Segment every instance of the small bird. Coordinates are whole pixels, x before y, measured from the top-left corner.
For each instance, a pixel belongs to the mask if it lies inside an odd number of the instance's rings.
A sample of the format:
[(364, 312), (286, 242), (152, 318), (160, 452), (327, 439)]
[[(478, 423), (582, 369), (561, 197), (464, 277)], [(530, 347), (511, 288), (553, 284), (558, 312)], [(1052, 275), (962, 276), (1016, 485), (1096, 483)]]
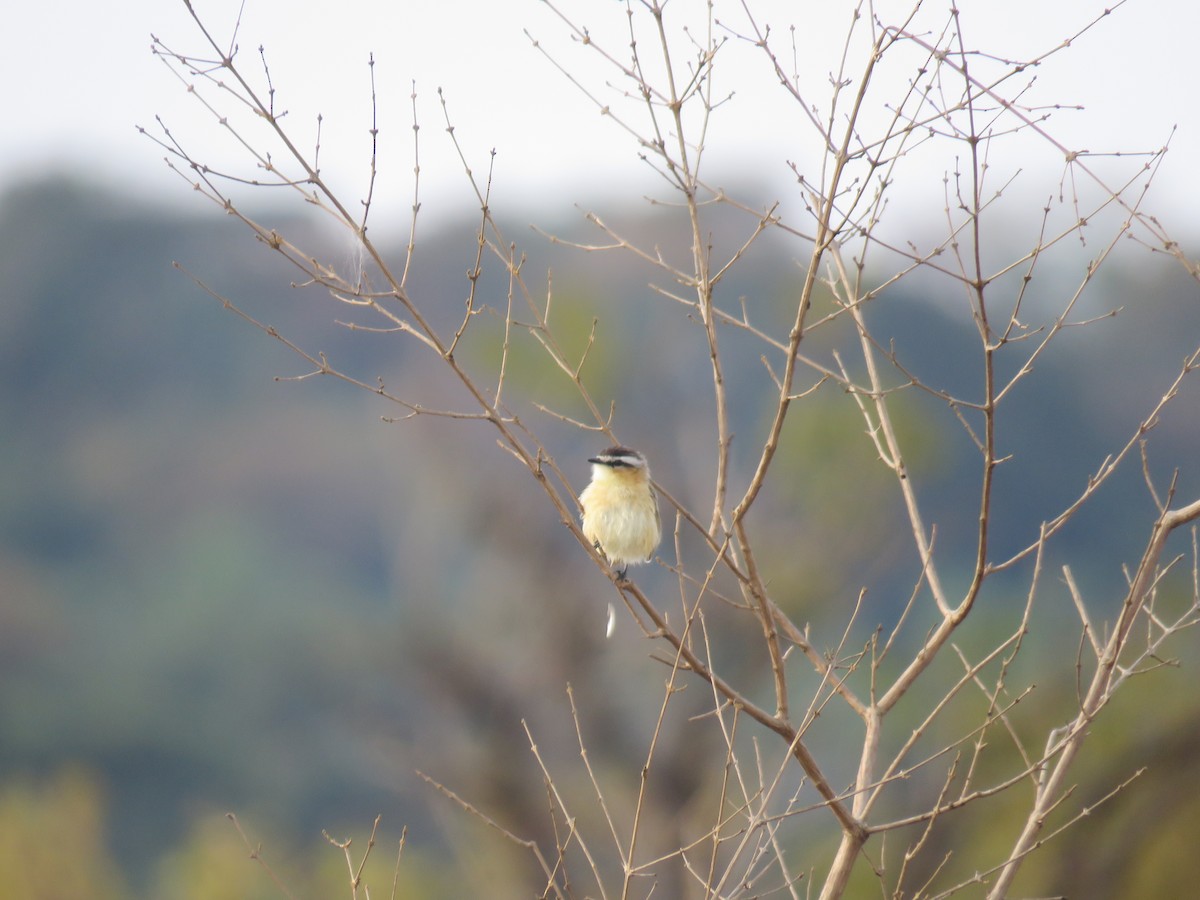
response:
[(628, 565), (649, 562), (661, 539), (661, 525), (656, 495), (651, 484), (648, 466), (643, 453), (616, 445), (589, 459), (592, 464), (592, 480), (580, 496), (583, 533), (616, 569), (618, 579), (625, 580)]

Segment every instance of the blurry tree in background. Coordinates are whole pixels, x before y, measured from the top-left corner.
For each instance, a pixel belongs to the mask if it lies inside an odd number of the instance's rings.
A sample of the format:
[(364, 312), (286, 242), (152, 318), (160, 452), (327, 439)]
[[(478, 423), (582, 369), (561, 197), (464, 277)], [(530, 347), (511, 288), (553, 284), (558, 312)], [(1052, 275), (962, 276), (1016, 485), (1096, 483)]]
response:
[[(412, 234), (398, 256), (371, 237), (379, 134), (373, 126), (370, 176), (361, 196), (329, 185), (318, 166), (320, 126), (283, 116), (267, 64), (191, 8), (205, 49), (196, 53), (156, 44), (156, 51), (249, 154), (245, 172), (215, 172), (165, 126), (150, 133), (182, 176), (290, 265), (302, 302), (252, 306), (199, 272), (192, 277), (226, 307), (305, 360), (299, 381), (319, 374), (378, 396), (405, 441), (401, 461), (349, 446), (330, 460), (404, 496), (395, 520), (378, 523), (406, 562), (389, 577), (404, 600), (405, 660), (369, 616), (337, 646), (321, 645), (318, 624), (335, 628), (336, 602), (295, 630), (333, 667), (372, 688), (336, 694), (337, 719), (293, 737), (380, 771), (403, 770), (415, 753), (444, 797), (458, 867), (429, 874), (427, 859), (405, 847), (397, 864), (410, 890), (494, 896), (1005, 896), (1075, 888), (1070, 836), (1126, 807), (1158, 829), (1182, 828), (1187, 815), (1156, 817), (1130, 798), (1170, 794), (1195, 738), (1140, 747), (1114, 738), (1106, 722), (1119, 714), (1126, 736), (1194, 715), (1163, 700), (1200, 656), (1181, 636), (1200, 616), (1195, 520), (1200, 516), (1194, 447), (1153, 440), (1192, 386), (1200, 345), (1184, 328), (1140, 348), (1135, 325), (1091, 297), (1119, 247), (1173, 260), (1192, 279), (1198, 270), (1142, 203), (1165, 150), (1101, 157), (1060, 144), (1028, 73), (1070, 50), (1057, 34), (1040, 57), (1015, 60), (979, 42), (954, 6), (885, 16), (863, 3), (847, 19), (828, 80), (806, 75), (804, 32), (767, 27), (746, 3), (722, 11), (649, 3), (589, 8), (608, 23), (593, 28), (553, 5), (568, 41), (536, 43), (663, 181), (646, 219), (588, 211), (589, 237), (557, 232), (551, 241), (588, 251), (573, 284), (535, 268), (489, 201), (491, 179), (456, 135), (445, 100), (446, 148), (460, 156), (480, 209), (459, 303), (444, 303), (423, 271), (418, 158), (429, 150), (414, 114)], [(612, 442), (644, 448), (657, 476), (667, 534), (656, 571), (620, 582), (580, 534), (576, 493), (587, 473), (573, 461)], [(765, 204), (710, 181), (705, 156), (720, 138), (723, 104), (783, 91), (798, 135), (792, 191)], [(331, 251), (319, 225), (254, 215), (249, 197), (272, 184), (341, 230), (352, 251)], [(194, 535), (229, 579), (257, 548), (226, 522)], [(1050, 185), (1029, 187), (1004, 159), (1015, 141), (1031, 142), (1062, 162)], [(262, 708), (316, 703), (324, 684), (295, 661)], [(1108, 448), (1090, 460), (1067, 433), (1098, 395)], [(201, 870), (223, 840), (205, 824), (161, 872)], [(945, 175), (919, 209), (891, 198), (932, 161)], [(1163, 844), (1159, 869), (1138, 875), (1132, 862), (1105, 886), (1161, 885), (1175, 855)], [(602, 636), (604, 591), (647, 640)], [(422, 728), (388, 730), (369, 691), (386, 693), (399, 723), (419, 697)], [(336, 320), (319, 351), (275, 321)], [(748, 84), (724, 84), (724, 59), (749, 55)], [(781, 257), (798, 263), (782, 285), (755, 281)], [(323, 532), (347, 555), (364, 545), (334, 522)], [(365, 835), (345, 850), (350, 878), (367, 848)], [(652, 290), (617, 300), (635, 272)], [(586, 556), (612, 583), (581, 578)], [(233, 739), (252, 758), (254, 735), (244, 728)], [(385, 895), (387, 875), (371, 875), (373, 896)]]
[[(126, 897), (128, 889), (105, 848), (102, 799), (94, 782), (81, 771), (63, 772), (51, 784), (9, 783), (0, 795), (0, 872), (4, 873), (4, 889), (13, 896), (30, 897), (54, 896), (58, 897), (85, 896), (106, 900)], [(60, 846), (70, 847), (69, 855), (58, 852)]]
[[(1021, 61), (979, 43), (954, 7), (885, 16), (865, 4), (855, 8), (828, 84), (806, 77), (800, 33), (767, 28), (750, 7), (684, 12), (653, 1), (590, 11), (622, 20), (623, 36), (554, 7), (572, 46), (536, 44), (663, 179), (652, 240), (592, 210), (595, 239), (553, 240), (651, 268), (652, 303), (674, 312), (619, 335), (606, 330), (604, 301), (567, 298), (529, 264), (489, 202), (491, 179), (457, 137), (445, 98), (446, 130), (479, 202), (479, 225), (462, 306), (437, 307), (413, 281), (420, 262), (419, 136), (413, 148), (412, 238), (398, 260), (370, 236), (380, 132), (372, 126), (371, 176), (361, 197), (331, 186), (319, 168), (320, 129), (284, 117), (267, 61), (238, 53), (238, 33), (220, 35), (189, 6), (208, 46), (200, 54), (156, 44), (156, 51), (249, 153), (246, 172), (215, 172), (164, 127), (154, 135), (179, 173), (298, 270), (298, 283), (332, 299), (340, 326), (393, 339), (409, 365), (406, 378), (371, 377), (347, 354), (311, 351), (194, 276), (218, 301), (306, 360), (310, 370), (378, 395), (407, 429), (441, 421), (439, 453), (525, 482), (577, 541), (577, 552), (530, 562), (556, 582), (586, 554), (608, 571), (578, 529), (577, 468), (559, 463), (566, 430), (600, 444), (646, 444), (654, 461), (665, 422), (685, 432), (687, 476), (657, 469), (669, 534), (659, 564), (672, 576), (625, 582), (609, 571), (613, 596), (648, 640), (661, 667), (635, 689), (658, 694), (656, 711), (596, 704), (597, 684), (567, 693), (582, 759), (573, 767), (542, 756), (537, 724), (522, 728), (542, 779), (516, 775), (468, 794), (452, 783), (438, 789), (528, 854), (534, 871), (512, 870), (506, 892), (561, 896), (843, 896), (852, 885), (894, 896), (943, 896), (979, 884), (989, 897), (1007, 897), (1031, 856), (1087, 815), (1104, 814), (1137, 776), (1136, 760), (1104, 781), (1076, 781), (1098, 719), (1134, 676), (1161, 680), (1174, 638), (1200, 615), (1194, 522), (1200, 515), (1197, 484), (1163, 472), (1151, 433), (1200, 362), (1200, 346), (1156, 363), (1158, 383), (1143, 396), (1140, 416), (1102, 459), (1063, 476), (1073, 494), (1043, 515), (993, 536), (1037, 458), (1022, 458), (1012, 425), (1029, 390), (1070, 393), (1071, 386), (1038, 376), (1075, 331), (1112, 326), (1088, 298), (1098, 274), (1123, 240), (1198, 270), (1141, 204), (1164, 150), (1113, 160), (1059, 144), (1027, 73), (1068, 48), (1066, 42)], [(785, 91), (799, 141), (818, 161), (794, 161), (792, 192), (765, 206), (709, 182), (705, 160), (734, 92)], [(1141, 470), (1151, 505), (1124, 547), (1123, 598), (1057, 548), (1077, 517), (1125, 469)], [(243, 188), (279, 185), (344, 228), (355, 249), (348, 265), (250, 216)], [(450, 660), (429, 649), (435, 690), (470, 708), (483, 684), (514, 663), (498, 631), (486, 653)], [(936, 219), (898, 238), (892, 190), (930, 156), (945, 163)], [(1044, 206), (1030, 208), (1004, 155), (1014, 141), (1041, 142), (1063, 165)], [(931, 515), (923, 453), (973, 459), (976, 485), (941, 517)], [(956, 360), (950, 372), (898, 342), (888, 323), (933, 317), (930, 304), (959, 327), (952, 345), (924, 349)], [(764, 253), (785, 253), (800, 263), (783, 298), (733, 292), (733, 275)], [(704, 361), (682, 413), (635, 360), (637, 354)], [(457, 553), (495, 538), (520, 558), (505, 509), (469, 509)], [(817, 513), (806, 512), (807, 481), (822, 474), (816, 438), (850, 461), (849, 474)], [(748, 49), (758, 56), (757, 81), (725, 87), (723, 59)], [(494, 435), (502, 454), (488, 461), (455, 450), (480, 428)], [(1057, 254), (1076, 262), (1085, 259), (1067, 289), (1042, 284)], [(521, 694), (463, 714), (522, 720)], [(1064, 651), (1027, 664), (1024, 648), (1048, 628)], [(554, 628), (543, 653), (571, 672), (573, 649)], [(503, 571), (482, 582), (429, 586), (430, 592), (497, 592)], [(608, 727), (630, 734), (625, 752), (588, 752)], [(591, 598), (566, 590), (558, 616), (584, 613)], [(414, 455), (402, 476), (435, 478)], [(860, 580), (812, 572), (829, 561)], [(956, 840), (986, 829), (989, 842)]]

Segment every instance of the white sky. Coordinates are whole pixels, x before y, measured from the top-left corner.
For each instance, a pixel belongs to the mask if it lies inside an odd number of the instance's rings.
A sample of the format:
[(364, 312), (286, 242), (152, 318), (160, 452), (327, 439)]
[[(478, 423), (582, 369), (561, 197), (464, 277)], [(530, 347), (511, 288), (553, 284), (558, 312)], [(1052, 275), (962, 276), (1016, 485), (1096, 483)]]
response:
[[(298, 134), (311, 147), (316, 113), (323, 114), (322, 170), (361, 197), (369, 154), (368, 54), (374, 52), (381, 135), (379, 198), (403, 220), (411, 203), (411, 83), (417, 81), (424, 215), (445, 211), (469, 213), (474, 204), (445, 132), (436, 89), (444, 87), (458, 135), (478, 174), (486, 170), (489, 150), (498, 149), (493, 208), (562, 210), (618, 194), (634, 196), (656, 184), (627, 134), (599, 114), (524, 36), (526, 28), (597, 93), (619, 104), (596, 55), (569, 41), (566, 27), (545, 4), (532, 0), (247, 0), (238, 40), (242, 65), (258, 78), (257, 46), (265, 45), (278, 100)], [(181, 0), (123, 0), (117, 3), (10, 3), (5, 10), (6, 49), (0, 60), (4, 124), (0, 128), (0, 188), (54, 169), (96, 179), (138, 198), (148, 197), (201, 211), (204, 205), (162, 164), (162, 151), (135, 131), (135, 123), (152, 128), (159, 113), (203, 160), (233, 167), (235, 147), (149, 48), (152, 31), (173, 48), (200, 54), (205, 47)], [(1151, 204), (1179, 239), (1196, 238), (1200, 187), (1200, 52), (1200, 5), (1172, 0), (1129, 0), (1088, 34), (1037, 70), (1038, 82), (1028, 97), (1087, 107), (1086, 112), (1057, 112), (1048, 127), (1068, 146), (1096, 151), (1157, 149), (1178, 125)], [(812, 167), (819, 158), (815, 134), (764, 68), (761, 54), (747, 43), (734, 41), (722, 51), (716, 93), (736, 89), (735, 98), (719, 110), (709, 132), (709, 174), (722, 185), (747, 178), (792, 185), (785, 160)], [(1105, 4), (1081, 0), (961, 0), (967, 45), (1018, 59), (1053, 48), (1102, 11)], [(850, 0), (747, 0), (780, 39), (778, 50), (790, 56), (787, 24), (796, 22), (801, 71), (817, 104), (828, 101), (828, 75), (842, 51)], [(585, 24), (623, 62), (629, 55), (621, 0), (559, 0), (563, 10)], [(240, 0), (195, 0), (203, 19), (221, 41), (229, 41)], [(1062, 161), (1041, 141), (1003, 160), (1008, 167), (1061, 174)], [(668, 15), (702, 29), (704, 5), (700, 0), (669, 0)], [(744, 30), (746, 20), (739, 0), (715, 0), (716, 17)], [(946, 18), (947, 0), (925, 5), (918, 29), (938, 28)], [(880, 0), (875, 6), (888, 21), (900, 21), (912, 0)], [(910, 69), (880, 73), (879, 97), (890, 96), (888, 77), (901, 89)], [(640, 47), (649, 59), (654, 45), (644, 33)], [(1044, 200), (1045, 178), (1029, 188)]]

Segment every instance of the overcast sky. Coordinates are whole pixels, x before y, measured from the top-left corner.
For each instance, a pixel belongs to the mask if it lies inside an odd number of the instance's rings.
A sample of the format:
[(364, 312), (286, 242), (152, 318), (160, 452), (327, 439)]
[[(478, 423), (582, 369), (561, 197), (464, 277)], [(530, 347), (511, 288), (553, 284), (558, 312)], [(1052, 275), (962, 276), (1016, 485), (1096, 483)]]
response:
[[(322, 168), (357, 193), (363, 188), (370, 149), (369, 54), (374, 53), (384, 195), (402, 218), (411, 200), (413, 80), (417, 82), (424, 208), (471, 209), (468, 187), (446, 136), (436, 88), (444, 88), (459, 138), (478, 173), (486, 169), (489, 150), (496, 147), (496, 201), (519, 210), (555, 202), (566, 210), (623, 188), (653, 189), (653, 179), (627, 134), (603, 117), (530, 41), (527, 31), (601, 97), (620, 103), (597, 56), (571, 42), (564, 22), (538, 0), (246, 0), (238, 37), (239, 59), (255, 77), (262, 76), (257, 47), (264, 44), (280, 108), (286, 108), (296, 132), (311, 143), (318, 111), (323, 117)], [(232, 167), (236, 147), (150, 49), (152, 32), (172, 49), (203, 54), (206, 46), (181, 0), (124, 0), (118, 3), (12, 3), (5, 10), (4, 125), (0, 129), (0, 188), (55, 170), (100, 180), (132, 195), (198, 208), (197, 199), (161, 162), (163, 152), (134, 130), (161, 115), (201, 158)], [(1096, 152), (1159, 148), (1178, 126), (1157, 184), (1154, 206), (1180, 239), (1196, 238), (1200, 184), (1200, 52), (1200, 5), (1174, 0), (1131, 0), (1039, 70), (1030, 98), (1086, 107), (1086, 112), (1057, 112), (1048, 127), (1067, 146)], [(738, 91), (711, 126), (709, 166), (718, 183), (746, 177), (789, 185), (788, 160), (805, 167), (820, 159), (814, 134), (763, 68), (763, 57), (750, 43), (734, 40), (722, 52), (716, 92)], [(1057, 46), (1105, 8), (1103, 3), (964, 0), (962, 18), (967, 44), (1010, 58), (1027, 58)], [(797, 66), (812, 79), (814, 103), (828, 99), (827, 74), (839, 59), (852, 2), (748, 1), (762, 23), (770, 23), (791, 66), (788, 24), (797, 25)], [(562, 9), (590, 27), (599, 41), (625, 60), (629, 42), (621, 0), (560, 0)], [(221, 43), (230, 39), (241, 0), (195, 0), (203, 20)], [(1044, 143), (1005, 161), (1011, 166), (1063, 168)], [(704, 4), (698, 0), (670, 0), (668, 15), (702, 28)], [(716, 0), (716, 16), (735, 30), (749, 31), (740, 1)], [(933, 29), (946, 19), (947, 0), (927, 1), (917, 25)], [(901, 21), (912, 0), (881, 0), (875, 6), (888, 21)], [(643, 35), (643, 52), (654, 49)]]

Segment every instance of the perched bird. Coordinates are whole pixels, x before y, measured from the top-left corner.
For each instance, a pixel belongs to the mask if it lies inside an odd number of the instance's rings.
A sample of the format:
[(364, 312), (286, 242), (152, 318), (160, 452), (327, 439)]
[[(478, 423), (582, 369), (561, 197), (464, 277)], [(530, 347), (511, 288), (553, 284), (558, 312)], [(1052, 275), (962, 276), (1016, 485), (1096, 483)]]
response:
[(628, 565), (648, 562), (661, 539), (660, 516), (645, 457), (639, 451), (617, 446), (605, 450), (597, 456), (589, 459), (593, 466), (591, 482), (579, 497), (583, 508), (582, 529), (585, 536), (607, 559), (621, 580), (625, 579)]

